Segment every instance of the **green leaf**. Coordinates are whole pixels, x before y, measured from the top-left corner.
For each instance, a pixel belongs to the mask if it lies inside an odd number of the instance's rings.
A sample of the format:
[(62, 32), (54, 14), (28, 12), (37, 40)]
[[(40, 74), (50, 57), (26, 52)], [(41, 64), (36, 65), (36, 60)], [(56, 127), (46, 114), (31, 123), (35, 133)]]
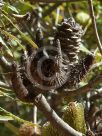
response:
[(9, 95), (9, 94), (4, 92), (0, 90), (0, 94), (1, 96), (5, 96), (13, 100), (15, 99)]
[(19, 13), (17, 9), (15, 9), (17, 8), (13, 6), (6, 2), (5, 2), (2, 8), (4, 10), (8, 13), (14, 12), (18, 14)]
[(5, 47), (5, 52), (11, 57), (13, 57), (13, 55), (11, 51), (4, 41), (3, 40), (1, 36), (0, 39), (0, 43), (3, 44), (1, 45)]
[(14, 134), (18, 135), (19, 133), (19, 129), (12, 124), (7, 121), (9, 121), (13, 120), (13, 118), (9, 116), (1, 115), (0, 116), (0, 121), (3, 122), (4, 122), (5, 126), (6, 127), (14, 133)]
[(15, 40), (21, 48), (25, 50), (25, 49), (24, 45), (21, 44), (18, 38), (17, 38), (13, 35), (4, 30), (1, 30), (0, 28), (0, 31), (11, 39)]
[(0, 43), (5, 46), (6, 46), (5, 42), (3, 40), (1, 36), (0, 39)]
[(20, 34), (22, 38), (28, 42), (29, 44), (30, 42), (30, 46), (31, 44), (33, 48), (38, 48), (38, 46), (34, 43), (36, 42), (33, 42), (31, 38), (25, 35), (26, 34), (21, 31), (20, 30), (17, 25), (14, 24), (10, 18), (7, 18), (9, 17), (4, 14), (2, 15), (15, 27)]
[(13, 120), (13, 118), (9, 116), (0, 115), (0, 121), (6, 121)]
[(19, 129), (12, 124), (8, 122), (6, 122), (5, 124), (5, 128), (6, 127), (14, 133), (14, 134), (19, 135)]
[(2, 114), (6, 114), (6, 115), (11, 117), (15, 120), (21, 123), (25, 123), (32, 126), (40, 126), (38, 125), (33, 123), (20, 118), (21, 117), (19, 117), (15, 115), (10, 112), (7, 111), (1, 107), (0, 108), (0, 112), (1, 110)]
[(13, 6), (12, 5), (8, 5), (8, 8), (16, 13), (19, 13), (17, 9)]
[(31, 2), (25, 2), (21, 0), (18, 1), (27, 7), (29, 7), (33, 9), (36, 7), (34, 6), (31, 4), (29, 3)]
[[(2, 90), (6, 92), (10, 92), (11, 94), (11, 89), (10, 89), (3, 87), (0, 86), (0, 90)], [(2, 73), (1, 72), (1, 74), (2, 74)]]

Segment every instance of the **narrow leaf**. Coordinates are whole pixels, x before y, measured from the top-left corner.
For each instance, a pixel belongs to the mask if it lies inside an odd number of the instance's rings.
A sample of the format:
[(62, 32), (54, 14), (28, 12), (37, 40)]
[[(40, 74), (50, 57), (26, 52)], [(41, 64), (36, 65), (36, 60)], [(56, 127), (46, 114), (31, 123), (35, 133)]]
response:
[(4, 14), (3, 15), (15, 28), (16, 28), (24, 40), (25, 40), (31, 44), (33, 48), (38, 48), (38, 46), (33, 42), (31, 38), (27, 36), (21, 31), (20, 30), (17, 25), (16, 25), (12, 22), (10, 18), (7, 18), (9, 17)]
[(14, 134), (19, 135), (19, 129), (12, 124), (8, 122), (5, 122), (5, 126), (14, 133)]
[(25, 123), (32, 126), (38, 126), (38, 125), (33, 123), (20, 118), (17, 116), (7, 111), (1, 107), (0, 106), (0, 111), (6, 114), (6, 115), (11, 117), (15, 120), (21, 123)]
[(23, 46), (21, 43), (20, 43), (18, 38), (17, 38), (13, 35), (4, 30), (2, 30), (0, 29), (1, 32), (10, 38), (16, 41), (21, 48), (25, 50), (24, 44)]
[(14, 100), (14, 98), (10, 96), (9, 95), (8, 93), (4, 93), (4, 92), (0, 90), (0, 94), (1, 96), (5, 96), (13, 100)]
[(0, 38), (0, 42), (2, 45), (3, 46), (4, 46), (6, 50), (4, 51), (11, 57), (13, 57), (13, 55), (11, 51), (3, 40), (1, 36)]
[(9, 116), (0, 115), (0, 121), (6, 121), (13, 120), (13, 118)]

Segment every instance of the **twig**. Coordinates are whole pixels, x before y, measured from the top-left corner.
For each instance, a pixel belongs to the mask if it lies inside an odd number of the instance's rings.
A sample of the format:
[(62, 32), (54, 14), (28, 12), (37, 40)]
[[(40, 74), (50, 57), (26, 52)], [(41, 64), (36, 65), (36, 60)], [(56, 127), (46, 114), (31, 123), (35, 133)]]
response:
[(101, 66), (102, 66), (102, 61), (94, 64), (93, 65), (91, 68), (91, 70), (92, 70)]
[(56, 16), (55, 24), (57, 27), (58, 24), (60, 12), (60, 8), (57, 8), (57, 9), (56, 13), (57, 11)]
[(34, 121), (33, 121), (35, 125), (37, 122), (37, 108), (34, 104), (33, 109), (33, 115)]
[(102, 93), (98, 93), (98, 94), (93, 95), (90, 97), (90, 101), (96, 101), (97, 99), (99, 99), (97, 100), (102, 99)]
[(92, 0), (88, 0), (89, 7), (90, 13), (90, 15), (92, 19), (92, 24), (94, 29), (95, 37), (96, 35), (97, 45), (98, 47), (101, 54), (102, 54), (102, 46), (98, 33), (97, 29), (95, 16), (93, 7)]
[(87, 1), (85, 0), (33, 0), (34, 2), (38, 2), (51, 3), (64, 2), (78, 2)]
[(96, 131), (95, 136), (101, 136), (102, 134), (102, 132), (97, 132)]
[(89, 19), (87, 24), (84, 29), (83, 34), (84, 36), (86, 33), (86, 32), (91, 24), (91, 19)]
[(41, 94), (40, 94), (37, 96), (36, 97), (34, 101), (34, 103), (38, 108), (38, 109), (42, 111), (47, 118), (52, 124), (55, 128), (62, 130), (65, 135), (66, 136), (69, 134), (70, 134), (74, 136), (82, 136), (83, 134), (75, 130), (62, 120), (50, 106), (47, 101), (45, 97)]
[(71, 97), (75, 97), (86, 93), (90, 91), (98, 84), (102, 82), (102, 75), (98, 75), (98, 76), (91, 80), (90, 81), (88, 84), (82, 87), (77, 89), (78, 90), (68, 91), (63, 91), (59, 93), (53, 95), (55, 95), (59, 97), (67, 97), (65, 96), (69, 97), (67, 96)]
[[(33, 105), (33, 123), (36, 124), (37, 124), (37, 106)], [(34, 127), (34, 131), (35, 135), (36, 136), (36, 132), (37, 130), (36, 129), (38, 128)]]

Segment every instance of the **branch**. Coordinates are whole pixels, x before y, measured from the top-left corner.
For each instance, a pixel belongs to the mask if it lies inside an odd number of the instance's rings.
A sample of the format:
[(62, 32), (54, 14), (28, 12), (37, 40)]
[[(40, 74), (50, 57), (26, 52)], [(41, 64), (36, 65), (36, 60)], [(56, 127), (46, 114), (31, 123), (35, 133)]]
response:
[(97, 29), (95, 16), (93, 7), (92, 0), (88, 0), (89, 7), (90, 13), (90, 15), (92, 19), (92, 24), (94, 29), (95, 37), (96, 35), (97, 45), (98, 47), (101, 54), (102, 54), (102, 46), (98, 33)]
[(90, 82), (86, 85), (76, 90), (70, 91), (63, 91), (59, 93), (53, 95), (55, 95), (59, 97), (66, 97), (67, 96), (68, 98), (68, 95), (71, 99), (71, 97), (75, 97), (86, 93), (90, 91), (98, 84), (102, 82), (102, 75), (101, 74), (99, 75), (93, 79), (89, 81)]
[(78, 2), (87, 1), (85, 0), (32, 0), (35, 2), (40, 2), (47, 3), (51, 3), (64, 2)]
[(40, 109), (52, 124), (54, 127), (63, 131), (65, 135), (68, 135), (69, 133), (74, 136), (83, 136), (83, 134), (75, 130), (62, 120), (56, 113), (49, 105), (45, 97), (41, 94), (40, 94), (37, 96), (36, 97), (34, 101), (34, 104), (38, 107), (39, 111)]

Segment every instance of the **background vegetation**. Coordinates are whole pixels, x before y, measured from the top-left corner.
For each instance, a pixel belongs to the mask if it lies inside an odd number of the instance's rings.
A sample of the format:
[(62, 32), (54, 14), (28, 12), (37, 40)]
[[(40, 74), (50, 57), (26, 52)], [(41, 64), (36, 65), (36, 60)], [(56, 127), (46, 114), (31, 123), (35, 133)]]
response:
[[(53, 37), (55, 28), (62, 20), (64, 18), (74, 17), (77, 22), (82, 25), (83, 31), (84, 29), (84, 34), (82, 38), (82, 42), (80, 46), (80, 56), (84, 56), (86, 54), (90, 52), (96, 52), (95, 56), (95, 60), (90, 72), (86, 76), (83, 81), (80, 82), (79, 87), (86, 85), (91, 79), (96, 77), (102, 74), (102, 55), (97, 48), (97, 43), (89, 12), (88, 2), (86, 1), (70, 2), (43, 3), (37, 3), (32, 0), (1, 0), (0, 5), (0, 57), (4, 56), (7, 60), (7, 63), (15, 61), (19, 62), (23, 52), (27, 46), (32, 46), (30, 47), (36, 48), (35, 40), (36, 36), (36, 31), (38, 24), (39, 19), (44, 35), (44, 44), (51, 44)], [(21, 124), (27, 121), (34, 121), (34, 106), (28, 103), (24, 103), (17, 99), (12, 89), (10, 81), (10, 74), (8, 69), (4, 68), (1, 61), (0, 64), (0, 136), (15, 136), (18, 134), (19, 128)], [(98, 83), (94, 88), (89, 88), (89, 92), (81, 95), (77, 97), (76, 101), (80, 102), (86, 105), (90, 113), (87, 117), (92, 118), (97, 111), (101, 111), (100, 112), (98, 119), (94, 119), (94, 121), (99, 123), (99, 127), (98, 127), (97, 131), (102, 132), (102, 83)], [(102, 42), (102, 4), (101, 0), (94, 0), (93, 2), (96, 19), (97, 28), (99, 33), (100, 39)], [(43, 125), (47, 119), (39, 110), (37, 120), (39, 125)], [(69, 99), (69, 96), (68, 99), (64, 99), (62, 103), (59, 106), (60, 111), (59, 116), (65, 108), (69, 101), (74, 101)], [(48, 100), (47, 96), (46, 97)]]

